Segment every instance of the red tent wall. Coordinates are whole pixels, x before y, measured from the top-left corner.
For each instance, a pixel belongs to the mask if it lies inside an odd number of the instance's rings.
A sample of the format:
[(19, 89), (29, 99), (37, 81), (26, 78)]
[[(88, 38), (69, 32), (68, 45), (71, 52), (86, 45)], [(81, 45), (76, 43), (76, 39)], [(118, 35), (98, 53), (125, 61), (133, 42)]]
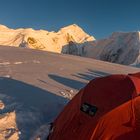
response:
[[(97, 125), (90, 140), (140, 140), (140, 103), (140, 97), (138, 97), (134, 99), (132, 100), (134, 101), (129, 101), (128, 102), (120, 106), (112, 111), (108, 113), (104, 116), (102, 118)], [(134, 113), (131, 107), (132, 103), (133, 102), (134, 104), (133, 103)], [(134, 121), (134, 125), (132, 125), (133, 123)]]
[[(139, 83), (140, 86), (140, 79), (139, 79), (135, 77), (131, 78), (131, 76), (121, 75), (114, 75), (105, 77), (101, 78), (98, 78), (93, 80), (83, 89), (73, 98), (60, 114), (54, 123), (54, 129), (52, 134), (50, 135), (49, 140), (90, 140), (96, 126), (98, 120), (104, 115), (115, 108), (131, 99), (132, 99), (132, 95), (136, 95), (137, 93), (136, 87)], [(85, 113), (80, 110), (80, 107), (85, 103), (86, 103), (97, 106), (98, 110), (94, 117), (92, 115), (92, 117)], [(137, 81), (137, 84), (135, 85), (134, 81)]]

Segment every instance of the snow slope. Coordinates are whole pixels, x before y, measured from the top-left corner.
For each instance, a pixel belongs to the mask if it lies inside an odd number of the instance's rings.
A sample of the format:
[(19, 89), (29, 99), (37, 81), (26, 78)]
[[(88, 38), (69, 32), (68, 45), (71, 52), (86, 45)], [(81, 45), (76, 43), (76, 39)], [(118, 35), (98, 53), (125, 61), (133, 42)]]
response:
[[(88, 81), (94, 78), (110, 74), (121, 73), (127, 73), (138, 72), (140, 69), (116, 64), (112, 64), (110, 63), (92, 59), (75, 56), (61, 54), (57, 54), (48, 52), (29, 49), (24, 48), (8, 47), (2, 47), (1, 45), (0, 50), (0, 100), (4, 102), (5, 108), (0, 111), (0, 126), (2, 123), (2, 116), (8, 117), (7, 113), (11, 113), (8, 119), (10, 121), (4, 121), (6, 128), (4, 128), (4, 134), (0, 138), (2, 140), (2, 137), (9, 136), (8, 140), (15, 140), (19, 138), (21, 140), (26, 140), (30, 139), (34, 140), (41, 136), (39, 136), (42, 131), (42, 140), (46, 137), (47, 133), (48, 123), (52, 121), (62, 109), (65, 104), (83, 87), (88, 83)], [(11, 139), (14, 135), (16, 138)]]

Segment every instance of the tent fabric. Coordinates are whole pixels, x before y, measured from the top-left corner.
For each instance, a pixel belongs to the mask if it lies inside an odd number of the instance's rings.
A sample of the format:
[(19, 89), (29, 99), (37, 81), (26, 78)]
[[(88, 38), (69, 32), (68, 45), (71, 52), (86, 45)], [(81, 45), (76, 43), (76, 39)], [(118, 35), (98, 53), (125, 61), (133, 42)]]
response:
[[(140, 96), (134, 99), (134, 116), (136, 117), (133, 117), (133, 113), (131, 109), (131, 101), (129, 101), (126, 103), (118, 107), (112, 111), (108, 113), (103, 117), (102, 118), (97, 125), (91, 138), (93, 140), (140, 140), (140, 104)], [(135, 124), (133, 127), (132, 124), (133, 119), (135, 119)]]
[(129, 74), (127, 75), (135, 77), (140, 78), (140, 72), (136, 72), (138, 73)]
[[(131, 101), (131, 108), (130, 106), (131, 112), (135, 111), (132, 108), (134, 104), (133, 100), (140, 92), (140, 80), (138, 76), (136, 76), (140, 74), (136, 74), (136, 75), (113, 75), (94, 79), (88, 83), (86, 87), (80, 90), (80, 91), (68, 104), (60, 114), (54, 122), (53, 127), (53, 132), (49, 135), (49, 140), (97, 140), (97, 137), (95, 138), (91, 138), (97, 136), (97, 129), (99, 124), (98, 123), (102, 117), (104, 117), (106, 114), (120, 106), (129, 101)], [(81, 106), (85, 103), (87, 103), (98, 108), (97, 112), (96, 112), (95, 116), (91, 116), (80, 110)], [(113, 140), (115, 139), (111, 139), (105, 138), (107, 139), (100, 139), (103, 140)], [(135, 120), (134, 118), (132, 122)], [(104, 129), (106, 128), (104, 125)], [(112, 126), (114, 126), (113, 123)]]

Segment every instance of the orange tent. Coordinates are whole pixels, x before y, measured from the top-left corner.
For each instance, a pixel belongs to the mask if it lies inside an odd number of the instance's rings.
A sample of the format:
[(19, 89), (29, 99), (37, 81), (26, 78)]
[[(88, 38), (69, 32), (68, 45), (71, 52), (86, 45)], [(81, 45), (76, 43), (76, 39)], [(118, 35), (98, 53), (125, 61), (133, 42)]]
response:
[(140, 140), (140, 96), (139, 96), (134, 99), (125, 103), (122, 105), (121, 105), (115, 109), (108, 113), (100, 119), (91, 137), (91, 140)]
[[(131, 100), (135, 97), (140, 93), (140, 79), (138, 78), (140, 74), (138, 73), (134, 75), (113, 75), (105, 77), (99, 78), (97, 78), (93, 80), (84, 88), (72, 99), (60, 114), (56, 120), (54, 121), (52, 133), (50, 133), (49, 138), (49, 140), (103, 140), (114, 140), (112, 139), (108, 139), (108, 136), (104, 139), (100, 139), (98, 133), (99, 128), (103, 125), (99, 125), (100, 121), (105, 115), (118, 107), (118, 108), (123, 104)], [(109, 131), (108, 129), (108, 134), (111, 130), (108, 124)], [(112, 130), (116, 133), (118, 132), (112, 129)], [(112, 127), (115, 126), (112, 122)], [(106, 127), (104, 124), (104, 129), (106, 129)], [(114, 118), (115, 116), (116, 115), (112, 115)], [(109, 117), (111, 118), (111, 114)], [(134, 120), (133, 118), (132, 123)], [(104, 131), (103, 128), (102, 131)], [(100, 135), (102, 134), (101, 132)]]

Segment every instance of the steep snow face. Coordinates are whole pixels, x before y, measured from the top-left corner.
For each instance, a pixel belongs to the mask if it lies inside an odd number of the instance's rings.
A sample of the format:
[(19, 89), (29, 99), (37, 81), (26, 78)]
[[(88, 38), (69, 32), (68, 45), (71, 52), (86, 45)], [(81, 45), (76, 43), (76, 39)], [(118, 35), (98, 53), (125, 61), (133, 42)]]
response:
[(139, 32), (131, 32), (127, 33), (121, 32), (115, 32), (117, 33), (113, 33), (109, 38), (97, 41), (92, 43), (93, 47), (87, 48), (87, 56), (90, 57), (95, 58), (106, 61), (117, 63), (124, 64), (128, 65), (134, 63), (137, 59), (139, 55), (140, 45), (139, 36)]
[(65, 45), (69, 44), (69, 42), (83, 43), (87, 41), (93, 41), (94, 39), (94, 37), (90, 36), (83, 31), (80, 27), (75, 24), (68, 26), (61, 29), (57, 32), (50, 32), (43, 30), (34, 30), (30, 28), (26, 29), (19, 29), (13, 30), (15, 29), (10, 29), (7, 27), (3, 25), (0, 25), (0, 45), (10, 46), (21, 47), (27, 47), (29, 48), (42, 50), (54, 52), (61, 53), (62, 49)]
[(81, 44), (77, 44), (73, 43), (73, 45), (69, 46), (69, 50), (68, 48), (70, 54), (74, 54), (78, 55), (78, 54), (82, 56), (89, 57), (105, 61), (128, 65), (133, 64), (131, 65), (136, 65), (140, 64), (140, 55), (139, 57), (140, 49), (140, 32), (127, 32), (129, 33), (121, 32), (114, 32), (110, 37), (105, 39), (92, 41), (90, 42), (86, 42)]

